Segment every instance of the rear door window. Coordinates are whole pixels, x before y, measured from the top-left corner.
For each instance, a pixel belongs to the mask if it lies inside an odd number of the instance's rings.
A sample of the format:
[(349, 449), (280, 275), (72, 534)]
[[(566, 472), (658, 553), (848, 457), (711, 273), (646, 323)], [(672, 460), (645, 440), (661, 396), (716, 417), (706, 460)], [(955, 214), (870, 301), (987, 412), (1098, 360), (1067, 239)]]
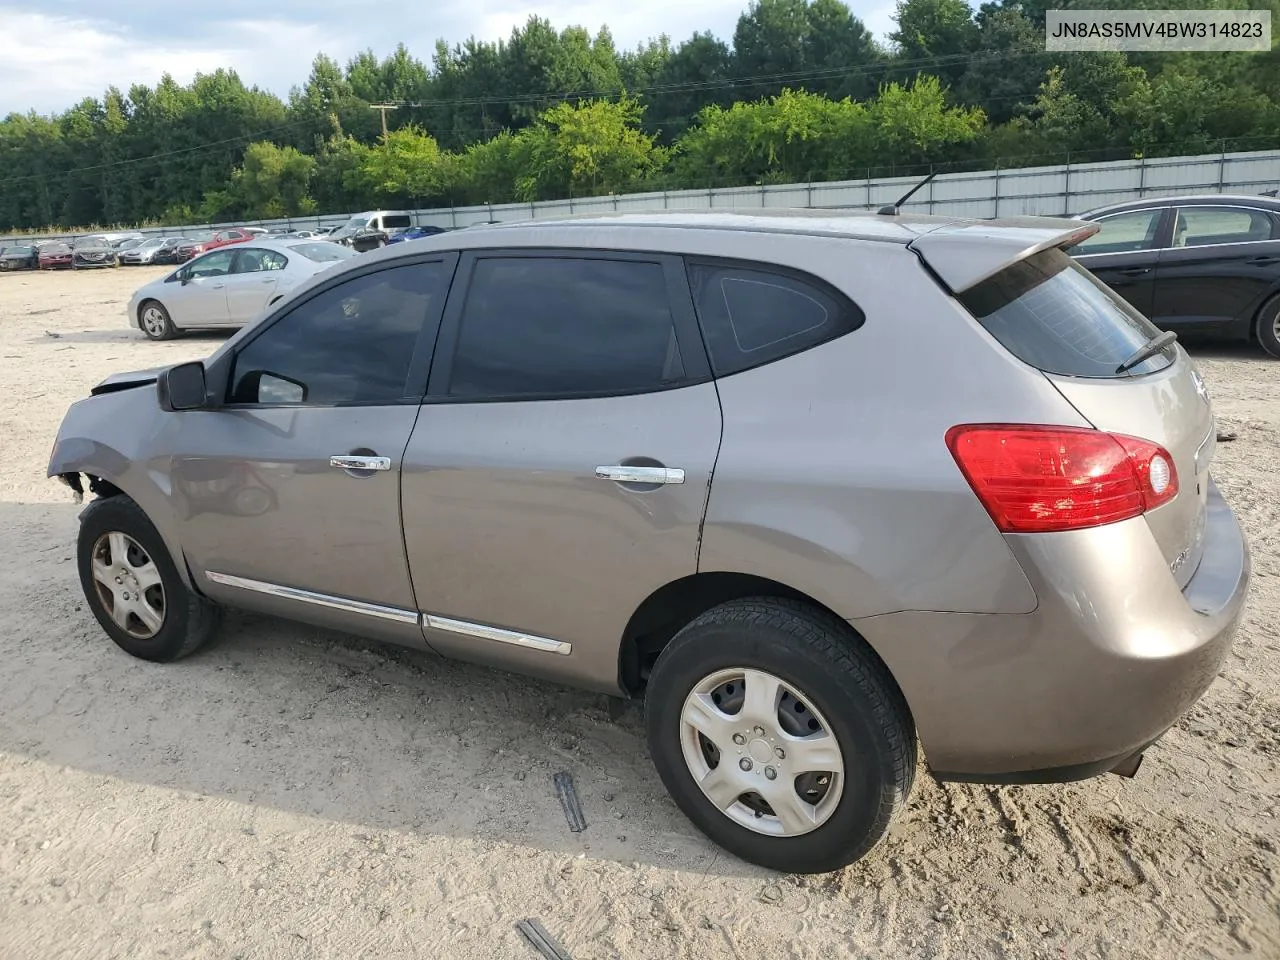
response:
[(1134, 252), (1155, 249), (1157, 241), (1159, 228), (1165, 208), (1155, 208), (1112, 215), (1098, 220), (1099, 231), (1073, 248), (1075, 255), (1085, 255), (1110, 253)]
[(787, 269), (752, 263), (690, 258), (686, 265), (694, 301), (716, 376), (728, 376), (805, 350), (860, 327), (865, 318), (860, 309), (837, 291), (813, 277)]
[(1154, 325), (1060, 249), (1052, 249), (1011, 264), (992, 277), (961, 293), (958, 299), (995, 339), (1019, 359), (1045, 372), (1065, 376), (1096, 378), (1131, 377), (1153, 372), (1170, 365), (1176, 353), (1173, 345), (1121, 374), (1116, 369), (1160, 332)]
[(646, 393), (688, 383), (663, 265), (643, 260), (555, 256), (486, 256), (476, 261), (462, 314), (449, 380), (448, 396), (463, 399), (541, 399)]
[(1173, 240), (1173, 247), (1189, 247), (1233, 243), (1261, 242), (1273, 239), (1277, 234), (1275, 220), (1265, 211), (1234, 207), (1206, 206), (1178, 207)]
[(383, 229), (401, 229), (411, 227), (411, 218), (409, 215), (385, 214), (381, 219), (381, 225)]

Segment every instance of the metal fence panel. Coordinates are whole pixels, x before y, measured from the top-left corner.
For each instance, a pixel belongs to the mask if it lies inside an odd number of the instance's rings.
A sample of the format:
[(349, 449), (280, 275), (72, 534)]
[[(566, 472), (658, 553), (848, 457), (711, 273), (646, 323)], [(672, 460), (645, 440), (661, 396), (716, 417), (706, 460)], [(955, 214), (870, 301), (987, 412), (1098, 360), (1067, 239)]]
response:
[[(1053, 165), (941, 174), (908, 201), (904, 210), (962, 217), (1077, 214), (1104, 205), (1146, 196), (1197, 193), (1259, 193), (1280, 187), (1280, 150)], [(650, 192), (632, 195), (580, 198), (542, 202), (422, 209), (412, 211), (415, 224), (455, 228), (481, 223), (553, 218), (583, 213), (721, 209), (732, 210), (797, 207), (867, 209), (893, 203), (923, 177), (916, 175), (816, 183)], [(322, 229), (344, 223), (352, 214), (333, 214), (266, 221), (248, 221), (246, 225), (303, 229)], [(139, 234), (178, 237), (197, 230), (220, 229), (234, 224), (141, 228)]]

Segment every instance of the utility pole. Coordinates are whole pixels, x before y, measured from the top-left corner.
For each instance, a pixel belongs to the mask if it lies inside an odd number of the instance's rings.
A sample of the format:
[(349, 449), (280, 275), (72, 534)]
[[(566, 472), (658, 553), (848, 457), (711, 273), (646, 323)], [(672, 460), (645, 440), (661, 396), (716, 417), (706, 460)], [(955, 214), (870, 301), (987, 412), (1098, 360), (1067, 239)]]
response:
[(397, 109), (399, 105), (392, 103), (381, 103), (369, 105), (371, 109), (379, 111), (381, 116), (382, 133), (384, 142), (388, 136), (387, 117), (387, 111)]

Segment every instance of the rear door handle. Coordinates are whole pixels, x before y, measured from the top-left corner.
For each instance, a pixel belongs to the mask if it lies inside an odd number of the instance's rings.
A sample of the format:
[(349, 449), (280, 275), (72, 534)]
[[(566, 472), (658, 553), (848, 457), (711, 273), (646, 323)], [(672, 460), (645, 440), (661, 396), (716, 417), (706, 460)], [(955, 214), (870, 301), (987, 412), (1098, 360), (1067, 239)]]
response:
[(1123, 269), (1119, 271), (1120, 275), (1127, 277), (1135, 277), (1144, 275), (1150, 272), (1152, 268), (1147, 267), (1143, 268), (1133, 268)]
[(377, 456), (337, 455), (332, 455), (329, 459), (329, 466), (345, 470), (370, 471), (388, 471), (392, 468), (390, 458)]
[(660, 467), (616, 465), (597, 466), (594, 473), (597, 478), (623, 483), (646, 484), (682, 484), (685, 480), (685, 473), (684, 469)]
[(1280, 262), (1280, 257), (1274, 256), (1259, 256), (1250, 259), (1248, 262), (1252, 265), (1257, 265), (1261, 266), (1270, 265)]
[(225, 285), (222, 283), (212, 284), (211, 287), (213, 289), (223, 289)]

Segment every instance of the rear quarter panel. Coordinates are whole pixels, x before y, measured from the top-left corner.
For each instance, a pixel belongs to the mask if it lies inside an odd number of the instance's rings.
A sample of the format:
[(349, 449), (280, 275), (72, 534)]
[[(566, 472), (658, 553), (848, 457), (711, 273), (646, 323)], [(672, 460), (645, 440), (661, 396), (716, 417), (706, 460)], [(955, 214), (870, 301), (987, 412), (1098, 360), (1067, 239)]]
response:
[(803, 591), (849, 620), (905, 610), (1024, 613), (1036, 608), (1036, 596), (1006, 542), (968, 486), (945, 445), (945, 431), (957, 423), (1002, 421), (1088, 425), (1044, 377), (1006, 353), (938, 286), (913, 253), (900, 245), (787, 237), (771, 243), (767, 258), (819, 275), (847, 293), (867, 314), (862, 328), (810, 351), (717, 381), (724, 413), (724, 433), (705, 522), (699, 571), (734, 571), (766, 577)]

